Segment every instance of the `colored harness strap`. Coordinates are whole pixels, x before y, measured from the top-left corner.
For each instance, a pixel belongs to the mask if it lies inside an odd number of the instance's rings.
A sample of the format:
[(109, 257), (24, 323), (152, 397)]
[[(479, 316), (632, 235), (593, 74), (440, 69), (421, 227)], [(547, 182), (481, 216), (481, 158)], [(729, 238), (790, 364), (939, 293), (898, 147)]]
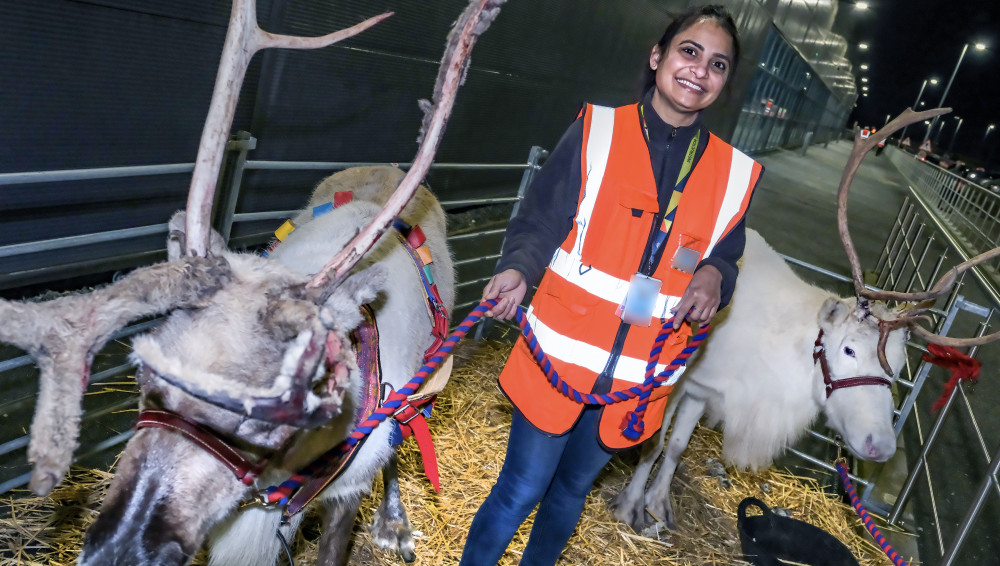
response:
[(209, 453), (231, 470), (240, 481), (246, 485), (252, 485), (259, 473), (268, 464), (268, 458), (263, 458), (255, 463), (244, 456), (242, 452), (232, 447), (218, 436), (214, 431), (177, 413), (171, 411), (156, 409), (146, 409), (140, 413), (135, 429), (150, 428), (158, 428), (176, 432), (184, 436)]
[(425, 474), (437, 493), (440, 493), (440, 479), (434, 444), (426, 419), (429, 415), (437, 396), (433, 396), (416, 405), (405, 400), (392, 416), (395, 420), (398, 428), (398, 442), (395, 433), (390, 443), (395, 446), (400, 444), (406, 439), (412, 436), (417, 443), (420, 452)]
[(427, 310), (432, 322), (432, 334), (435, 340), (425, 352), (424, 362), (428, 361), (441, 346), (448, 337), (449, 315), (442, 301), (437, 287), (431, 274), (429, 266), (433, 261), (428, 248), (424, 244), (426, 239), (419, 226), (411, 226), (402, 220), (397, 218), (393, 223), (397, 236), (413, 262), (423, 285), (425, 293)]
[[(310, 502), (327, 486), (346, 470), (362, 441), (345, 450), (339, 445), (316, 458), (299, 473), (294, 475), (278, 486), (269, 488), (264, 496), (269, 503), (287, 503), (284, 516), (289, 517), (302, 509)], [(363, 322), (353, 334), (352, 340), (363, 382), (362, 397), (355, 415), (355, 423), (359, 423), (370, 416), (379, 407), (380, 395), (381, 371), (378, 346), (378, 330), (373, 311), (368, 305), (362, 305)]]

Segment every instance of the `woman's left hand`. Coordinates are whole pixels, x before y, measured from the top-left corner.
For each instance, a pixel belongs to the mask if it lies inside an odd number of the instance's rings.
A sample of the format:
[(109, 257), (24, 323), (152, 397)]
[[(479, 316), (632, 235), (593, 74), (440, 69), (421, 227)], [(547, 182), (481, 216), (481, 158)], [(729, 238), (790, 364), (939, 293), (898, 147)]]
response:
[(674, 330), (678, 330), (685, 316), (692, 324), (703, 325), (708, 323), (716, 314), (721, 303), (721, 292), (722, 274), (717, 268), (711, 265), (704, 265), (695, 272), (678, 305), (672, 312), (683, 314), (676, 316), (673, 325)]

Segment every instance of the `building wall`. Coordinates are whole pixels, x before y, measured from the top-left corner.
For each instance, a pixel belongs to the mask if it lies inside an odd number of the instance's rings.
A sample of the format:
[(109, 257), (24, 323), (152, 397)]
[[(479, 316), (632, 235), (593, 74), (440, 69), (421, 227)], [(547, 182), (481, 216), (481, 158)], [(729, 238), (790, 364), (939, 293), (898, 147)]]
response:
[[(8, 80), (0, 91), (0, 173), (192, 162), (211, 94), (230, 9), (229, 0), (40, 0), (34, 3), (3, 0), (6, 33), (0, 35), (0, 63)], [(254, 57), (244, 84), (232, 129), (249, 131), (258, 141), (250, 159), (355, 162), (406, 162), (412, 158), (421, 117), (416, 101), (430, 95), (446, 35), (465, 0), (357, 0), (332, 2), (313, 0), (258, 0), (258, 19), (265, 30), (317, 36), (391, 9), (396, 15), (353, 39), (318, 51), (267, 50)], [(634, 100), (649, 51), (670, 19), (690, 3), (677, 0), (544, 0), (508, 2), (472, 54), (472, 63), (439, 152), (437, 161), (464, 163), (523, 163), (531, 146), (553, 147), (584, 101), (617, 106)], [(107, 273), (162, 258), (162, 234), (31, 254), (1, 253), (18, 244), (164, 223), (173, 211), (184, 207), (190, 174), (3, 186), (0, 192), (0, 291), (80, 275)], [(706, 112), (706, 122), (719, 135), (750, 152), (800, 144), (806, 131), (829, 132), (842, 124), (847, 114), (820, 79), (802, 79), (811, 67), (785, 37), (803, 38), (826, 25), (828, 0), (728, 0), (742, 34), (743, 54), (725, 101)], [(237, 207), (240, 213), (296, 209), (326, 172), (251, 171), (244, 180)], [(516, 189), (521, 172), (433, 172), (429, 184), (444, 200), (510, 194)], [(269, 222), (239, 224), (233, 231), (237, 242), (250, 245), (272, 229)], [(761, 113), (761, 100), (770, 100), (774, 111)]]

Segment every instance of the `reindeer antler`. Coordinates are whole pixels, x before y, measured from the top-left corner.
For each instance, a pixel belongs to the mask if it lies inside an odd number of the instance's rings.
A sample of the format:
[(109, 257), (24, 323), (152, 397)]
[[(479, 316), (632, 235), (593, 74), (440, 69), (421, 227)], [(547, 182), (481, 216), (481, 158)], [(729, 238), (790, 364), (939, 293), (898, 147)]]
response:
[(87, 294), (70, 295), (42, 303), (0, 301), (0, 341), (15, 345), (29, 352), (36, 360), (40, 370), (40, 391), (31, 428), (32, 434), (27, 457), (34, 467), (29, 487), (38, 495), (45, 495), (64, 477), (69, 468), (79, 433), (82, 397), (89, 378), (92, 359), (114, 332), (132, 320), (178, 308), (193, 308), (201, 306), (230, 279), (229, 265), (224, 259), (191, 257), (175, 262), (162, 263), (137, 270), (115, 283)]
[(855, 140), (838, 189), (838, 208), (837, 212), (838, 230), (850, 264), (856, 293), (859, 297), (864, 297), (877, 300), (888, 300), (868, 295), (873, 292), (867, 290), (863, 281), (862, 270), (856, 249), (850, 236), (847, 221), (847, 199), (853, 179), (865, 156), (883, 140), (896, 131), (910, 124), (951, 112), (951, 108), (939, 108), (915, 113), (910, 107), (867, 139), (863, 139), (855, 131)]
[(251, 58), (258, 51), (265, 48), (278, 47), (294, 49), (313, 49), (327, 46), (360, 33), (392, 15), (387, 13), (366, 20), (349, 28), (323, 36), (310, 38), (272, 34), (264, 31), (257, 25), (255, 0), (233, 0), (230, 22), (208, 114), (201, 138), (190, 188), (187, 206), (187, 254), (197, 256), (205, 256), (208, 248), (212, 203), (218, 177), (241, 86)]
[(441, 138), (459, 86), (463, 82), (467, 70), (468, 56), (477, 39), (488, 27), (499, 12), (500, 6), (507, 0), (472, 0), (450, 32), (434, 90), (434, 104), (422, 100), (421, 105), (425, 112), (417, 154), (410, 169), (394, 193), (371, 223), (362, 230), (308, 283), (309, 288), (324, 285), (332, 272), (334, 278), (341, 278), (354, 266), (400, 213), (414, 193), (427, 172)]
[(880, 321), (880, 337), (878, 355), (883, 369), (893, 374), (885, 356), (884, 349), (889, 331), (904, 326), (909, 326), (913, 332), (929, 342), (954, 347), (980, 345), (1000, 339), (1000, 332), (976, 338), (953, 338), (935, 334), (920, 326), (918, 322), (927, 320), (925, 313), (937, 298), (948, 292), (955, 283), (959, 275), (973, 266), (996, 257), (1000, 257), (1000, 247), (982, 253), (954, 267), (937, 281), (929, 290), (916, 292), (876, 291), (867, 289), (864, 283), (859, 257), (850, 236), (847, 221), (847, 199), (850, 186), (857, 171), (866, 154), (894, 132), (910, 124), (950, 112), (951, 108), (941, 108), (918, 112), (908, 109), (867, 139), (863, 139), (856, 133), (855, 141), (838, 189), (838, 230), (850, 264), (856, 294), (860, 300), (896, 301), (901, 303), (924, 302), (892, 321)]

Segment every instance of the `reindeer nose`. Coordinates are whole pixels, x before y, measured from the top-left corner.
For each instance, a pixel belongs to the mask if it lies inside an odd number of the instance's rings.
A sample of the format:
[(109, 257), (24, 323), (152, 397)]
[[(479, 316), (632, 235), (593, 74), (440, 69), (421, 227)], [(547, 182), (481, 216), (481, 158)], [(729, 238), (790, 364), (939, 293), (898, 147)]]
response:
[(890, 458), (894, 453), (896, 448), (894, 438), (888, 439), (881, 439), (877, 443), (871, 433), (866, 438), (864, 444), (864, 450), (866, 459), (877, 462), (884, 462)]

